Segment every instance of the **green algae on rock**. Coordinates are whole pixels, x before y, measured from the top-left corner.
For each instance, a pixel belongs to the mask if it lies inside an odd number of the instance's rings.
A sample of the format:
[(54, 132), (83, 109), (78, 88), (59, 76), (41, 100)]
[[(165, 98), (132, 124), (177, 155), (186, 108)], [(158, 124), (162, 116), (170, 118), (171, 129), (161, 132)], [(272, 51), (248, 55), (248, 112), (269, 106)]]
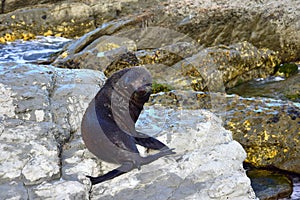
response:
[(159, 83), (155, 82), (153, 82), (152, 85), (152, 93), (155, 94), (161, 92), (167, 92), (172, 90), (172, 87), (169, 85)]
[(298, 66), (294, 63), (282, 63), (284, 64), (277, 65), (275, 68), (275, 75), (286, 77), (289, 77), (296, 74), (297, 72), (298, 74)]

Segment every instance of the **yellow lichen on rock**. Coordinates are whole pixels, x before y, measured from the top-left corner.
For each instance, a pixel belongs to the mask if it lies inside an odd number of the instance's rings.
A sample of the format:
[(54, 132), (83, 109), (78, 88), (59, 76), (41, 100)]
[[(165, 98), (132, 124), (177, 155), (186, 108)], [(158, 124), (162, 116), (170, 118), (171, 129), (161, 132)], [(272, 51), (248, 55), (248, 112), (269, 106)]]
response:
[(117, 44), (113, 43), (107, 43), (106, 46), (109, 50), (110, 49), (118, 48), (121, 47)]
[(62, 58), (66, 58), (68, 55), (68, 53), (66, 51), (64, 52), (59, 56)]
[(21, 33), (21, 36), (23, 40), (27, 41), (28, 40), (36, 38), (35, 37), (35, 35), (31, 33)]
[(268, 135), (266, 130), (264, 130), (264, 140), (267, 141), (269, 139), (269, 135)]
[(14, 33), (6, 33), (4, 36), (5, 41), (10, 42), (16, 40), (16, 37)]
[(2, 44), (6, 42), (4, 38), (5, 37), (0, 37), (0, 43), (2, 43)]
[(61, 32), (65, 31), (65, 30), (64, 26), (58, 26), (57, 29), (57, 31)]
[[(265, 160), (271, 159), (278, 155), (278, 149), (275, 147), (271, 148), (267, 148), (258, 146), (257, 147), (253, 147), (247, 148), (246, 153), (247, 151), (247, 157), (245, 161), (250, 163), (256, 166), (263, 166), (267, 163), (264, 163)], [(261, 153), (256, 153), (259, 152)]]
[(42, 35), (47, 36), (52, 36), (53, 35), (53, 31), (51, 30), (49, 30)]
[(250, 124), (249, 120), (245, 120), (243, 123), (245, 130), (249, 131), (250, 130), (251, 130)]
[(235, 129), (236, 128), (235, 123), (230, 121), (231, 122), (228, 122), (227, 126), (228, 124), (231, 128)]

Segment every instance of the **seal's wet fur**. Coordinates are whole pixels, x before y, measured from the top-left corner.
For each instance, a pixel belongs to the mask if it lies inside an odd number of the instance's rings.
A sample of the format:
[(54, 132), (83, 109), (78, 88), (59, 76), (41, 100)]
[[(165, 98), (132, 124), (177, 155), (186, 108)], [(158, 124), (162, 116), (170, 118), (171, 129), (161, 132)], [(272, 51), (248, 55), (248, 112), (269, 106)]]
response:
[[(175, 153), (161, 142), (154, 138), (135, 130), (135, 124), (143, 108), (145, 102), (147, 102), (151, 93), (152, 79), (150, 74), (145, 68), (139, 67), (134, 67), (121, 70), (113, 74), (106, 82), (89, 105), (83, 117), (81, 129), (83, 140), (88, 149), (101, 160), (112, 163), (119, 164), (121, 166), (101, 176), (95, 177), (88, 176), (94, 185), (113, 178), (130, 171), (135, 168), (139, 169), (143, 165), (150, 163), (163, 156)], [(157, 154), (141, 157), (137, 148), (137, 144), (150, 149), (161, 150)]]

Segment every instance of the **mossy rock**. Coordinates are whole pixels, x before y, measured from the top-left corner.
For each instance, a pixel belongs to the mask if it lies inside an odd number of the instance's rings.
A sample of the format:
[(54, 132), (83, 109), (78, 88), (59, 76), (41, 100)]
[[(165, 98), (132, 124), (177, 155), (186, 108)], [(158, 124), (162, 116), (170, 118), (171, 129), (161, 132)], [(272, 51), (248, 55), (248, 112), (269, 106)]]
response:
[(286, 63), (278, 65), (275, 68), (275, 74), (281, 76), (286, 77), (290, 77), (290, 76), (295, 74), (298, 73), (298, 66), (294, 63)]
[(295, 101), (300, 101), (300, 93), (295, 93), (297, 94), (287, 94), (284, 96), (290, 100)]
[(167, 92), (172, 90), (172, 87), (170, 85), (157, 83), (158, 82), (153, 82), (152, 87), (152, 93), (155, 94), (161, 92)]

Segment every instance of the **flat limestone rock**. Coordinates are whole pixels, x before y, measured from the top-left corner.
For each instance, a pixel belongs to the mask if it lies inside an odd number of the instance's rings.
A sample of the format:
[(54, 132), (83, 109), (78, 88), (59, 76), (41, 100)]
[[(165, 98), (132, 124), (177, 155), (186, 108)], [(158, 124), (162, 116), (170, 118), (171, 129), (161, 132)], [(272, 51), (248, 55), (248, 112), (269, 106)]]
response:
[[(12, 66), (4, 66), (0, 68), (0, 105), (1, 109), (0, 116), (0, 189), (8, 192), (0, 195), (1, 199), (13, 198), (20, 199), (45, 199), (49, 198), (62, 199), (218, 199), (256, 199), (242, 165), (246, 155), (240, 144), (232, 139), (231, 132), (224, 129), (221, 120), (209, 111), (201, 110), (190, 110), (170, 109), (157, 105), (147, 106), (136, 125), (138, 129), (157, 138), (175, 150), (177, 154), (162, 158), (150, 164), (114, 179), (95, 186), (91, 188), (90, 181), (84, 176), (103, 174), (115, 167), (96, 158), (87, 150), (82, 140), (80, 130), (81, 118), (88, 104), (106, 80), (102, 72), (90, 70), (78, 70), (60, 69), (49, 66), (39, 66), (27, 64)], [(141, 155), (148, 153), (144, 149), (140, 148)]]

